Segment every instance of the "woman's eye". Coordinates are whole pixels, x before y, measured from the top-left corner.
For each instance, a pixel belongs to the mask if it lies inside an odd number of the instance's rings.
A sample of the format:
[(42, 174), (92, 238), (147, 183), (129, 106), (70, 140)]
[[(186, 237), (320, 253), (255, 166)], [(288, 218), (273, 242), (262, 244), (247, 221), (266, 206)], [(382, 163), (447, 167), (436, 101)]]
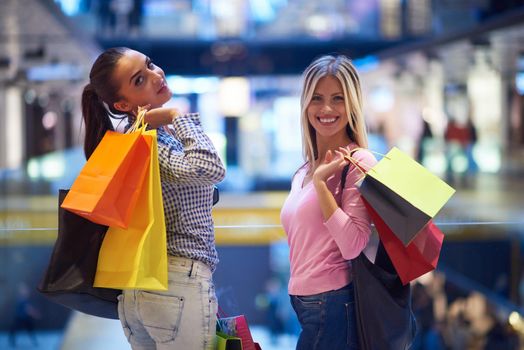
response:
[(320, 101), (321, 99), (321, 97), (317, 95), (313, 96), (311, 100), (314, 101)]
[(135, 80), (135, 86), (138, 86), (143, 83), (143, 78), (144, 77), (140, 76)]
[(334, 101), (339, 102), (344, 100), (343, 96), (342, 96), (338, 95), (340, 96), (335, 96), (333, 99)]
[(147, 65), (147, 66), (149, 69), (153, 69), (155, 65), (152, 61), (149, 61)]

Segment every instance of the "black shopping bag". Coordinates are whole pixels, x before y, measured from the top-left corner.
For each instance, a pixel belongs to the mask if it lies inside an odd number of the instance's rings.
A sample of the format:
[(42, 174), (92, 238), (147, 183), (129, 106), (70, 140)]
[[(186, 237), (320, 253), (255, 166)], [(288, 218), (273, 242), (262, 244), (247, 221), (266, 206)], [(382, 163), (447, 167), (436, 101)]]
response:
[[(400, 241), (407, 246), (423, 228), (438, 212), (452, 196), (455, 190), (405, 153), (394, 147), (377, 163), (373, 167), (366, 171), (364, 179), (359, 189), (362, 196)], [(352, 161), (357, 164), (356, 159)]]
[(357, 325), (357, 331), (360, 349), (367, 350), (405, 350), (409, 349), (416, 333), (416, 323), (411, 306), (411, 290), (409, 284), (403, 285), (390, 260), (382, 244), (380, 242), (374, 264), (369, 260), (363, 252), (356, 258), (351, 260), (355, 299), (355, 305)]
[[(351, 260), (351, 266), (354, 290), (355, 306), (355, 315), (357, 327), (357, 333), (360, 350), (408, 350), (416, 334), (416, 324), (411, 305), (411, 288), (409, 284), (404, 285), (395, 269), (391, 260), (384, 247), (383, 242), (379, 240), (374, 262), (370, 262), (363, 250), (356, 258)], [(349, 165), (344, 167), (341, 178), (341, 188), (344, 189), (347, 174), (349, 170)]]
[(97, 288), (93, 287), (93, 283), (97, 264), (99, 250), (108, 227), (94, 223), (60, 207), (63, 200), (67, 194), (68, 190), (59, 190), (59, 216), (58, 235), (51, 255), (49, 264), (37, 289), (44, 295), (52, 301), (74, 310), (103, 318), (118, 319), (117, 304), (117, 298), (121, 291), (117, 289)]

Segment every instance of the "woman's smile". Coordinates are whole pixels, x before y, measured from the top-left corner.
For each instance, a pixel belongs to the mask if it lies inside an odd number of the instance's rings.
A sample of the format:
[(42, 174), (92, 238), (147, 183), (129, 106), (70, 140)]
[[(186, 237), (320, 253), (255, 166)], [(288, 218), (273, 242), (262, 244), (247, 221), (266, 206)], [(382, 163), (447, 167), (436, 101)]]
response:
[(326, 126), (331, 126), (335, 124), (340, 118), (339, 116), (329, 115), (324, 115), (320, 116), (317, 116), (317, 119), (321, 125)]

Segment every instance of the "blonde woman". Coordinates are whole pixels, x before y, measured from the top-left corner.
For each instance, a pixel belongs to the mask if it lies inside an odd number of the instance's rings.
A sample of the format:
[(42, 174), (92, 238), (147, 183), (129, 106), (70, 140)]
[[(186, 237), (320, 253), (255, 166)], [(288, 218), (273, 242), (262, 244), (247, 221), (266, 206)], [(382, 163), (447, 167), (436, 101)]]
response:
[(367, 244), (370, 234), (370, 219), (356, 186), (363, 172), (351, 164), (347, 173), (344, 189), (341, 188), (341, 174), (344, 167), (350, 163), (344, 156), (350, 156), (365, 170), (377, 163), (374, 157), (367, 149), (367, 136), (362, 111), (362, 102), (360, 82), (356, 69), (346, 56), (323, 56), (312, 63), (304, 72), (301, 100), (301, 121), (305, 164), (299, 168), (293, 179), (291, 190), (281, 212), (281, 220), (288, 237), (290, 249), (290, 278), (288, 288), (292, 304), (302, 328), (296, 349), (358, 349), (354, 311), (354, 301), (350, 260), (358, 256)]

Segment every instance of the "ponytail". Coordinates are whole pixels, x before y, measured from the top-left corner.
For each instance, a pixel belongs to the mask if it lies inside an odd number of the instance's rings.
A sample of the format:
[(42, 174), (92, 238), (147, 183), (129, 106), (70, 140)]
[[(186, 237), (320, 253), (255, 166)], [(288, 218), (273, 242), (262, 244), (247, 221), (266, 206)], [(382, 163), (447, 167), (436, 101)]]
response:
[[(86, 158), (89, 158), (105, 134), (109, 130), (114, 130), (113, 126), (109, 113), (119, 113), (111, 106), (120, 99), (118, 92), (119, 88), (113, 78), (113, 74), (118, 62), (128, 49), (124, 47), (109, 48), (97, 57), (91, 69), (89, 76), (89, 82), (84, 88), (82, 95), (82, 112), (85, 125), (85, 133), (84, 150)], [(107, 110), (103, 102), (107, 103)]]
[(90, 157), (108, 130), (114, 130), (113, 126), (106, 109), (91, 84), (87, 84), (84, 88), (82, 95), (82, 114), (85, 125), (85, 129), (84, 152), (87, 160)]

